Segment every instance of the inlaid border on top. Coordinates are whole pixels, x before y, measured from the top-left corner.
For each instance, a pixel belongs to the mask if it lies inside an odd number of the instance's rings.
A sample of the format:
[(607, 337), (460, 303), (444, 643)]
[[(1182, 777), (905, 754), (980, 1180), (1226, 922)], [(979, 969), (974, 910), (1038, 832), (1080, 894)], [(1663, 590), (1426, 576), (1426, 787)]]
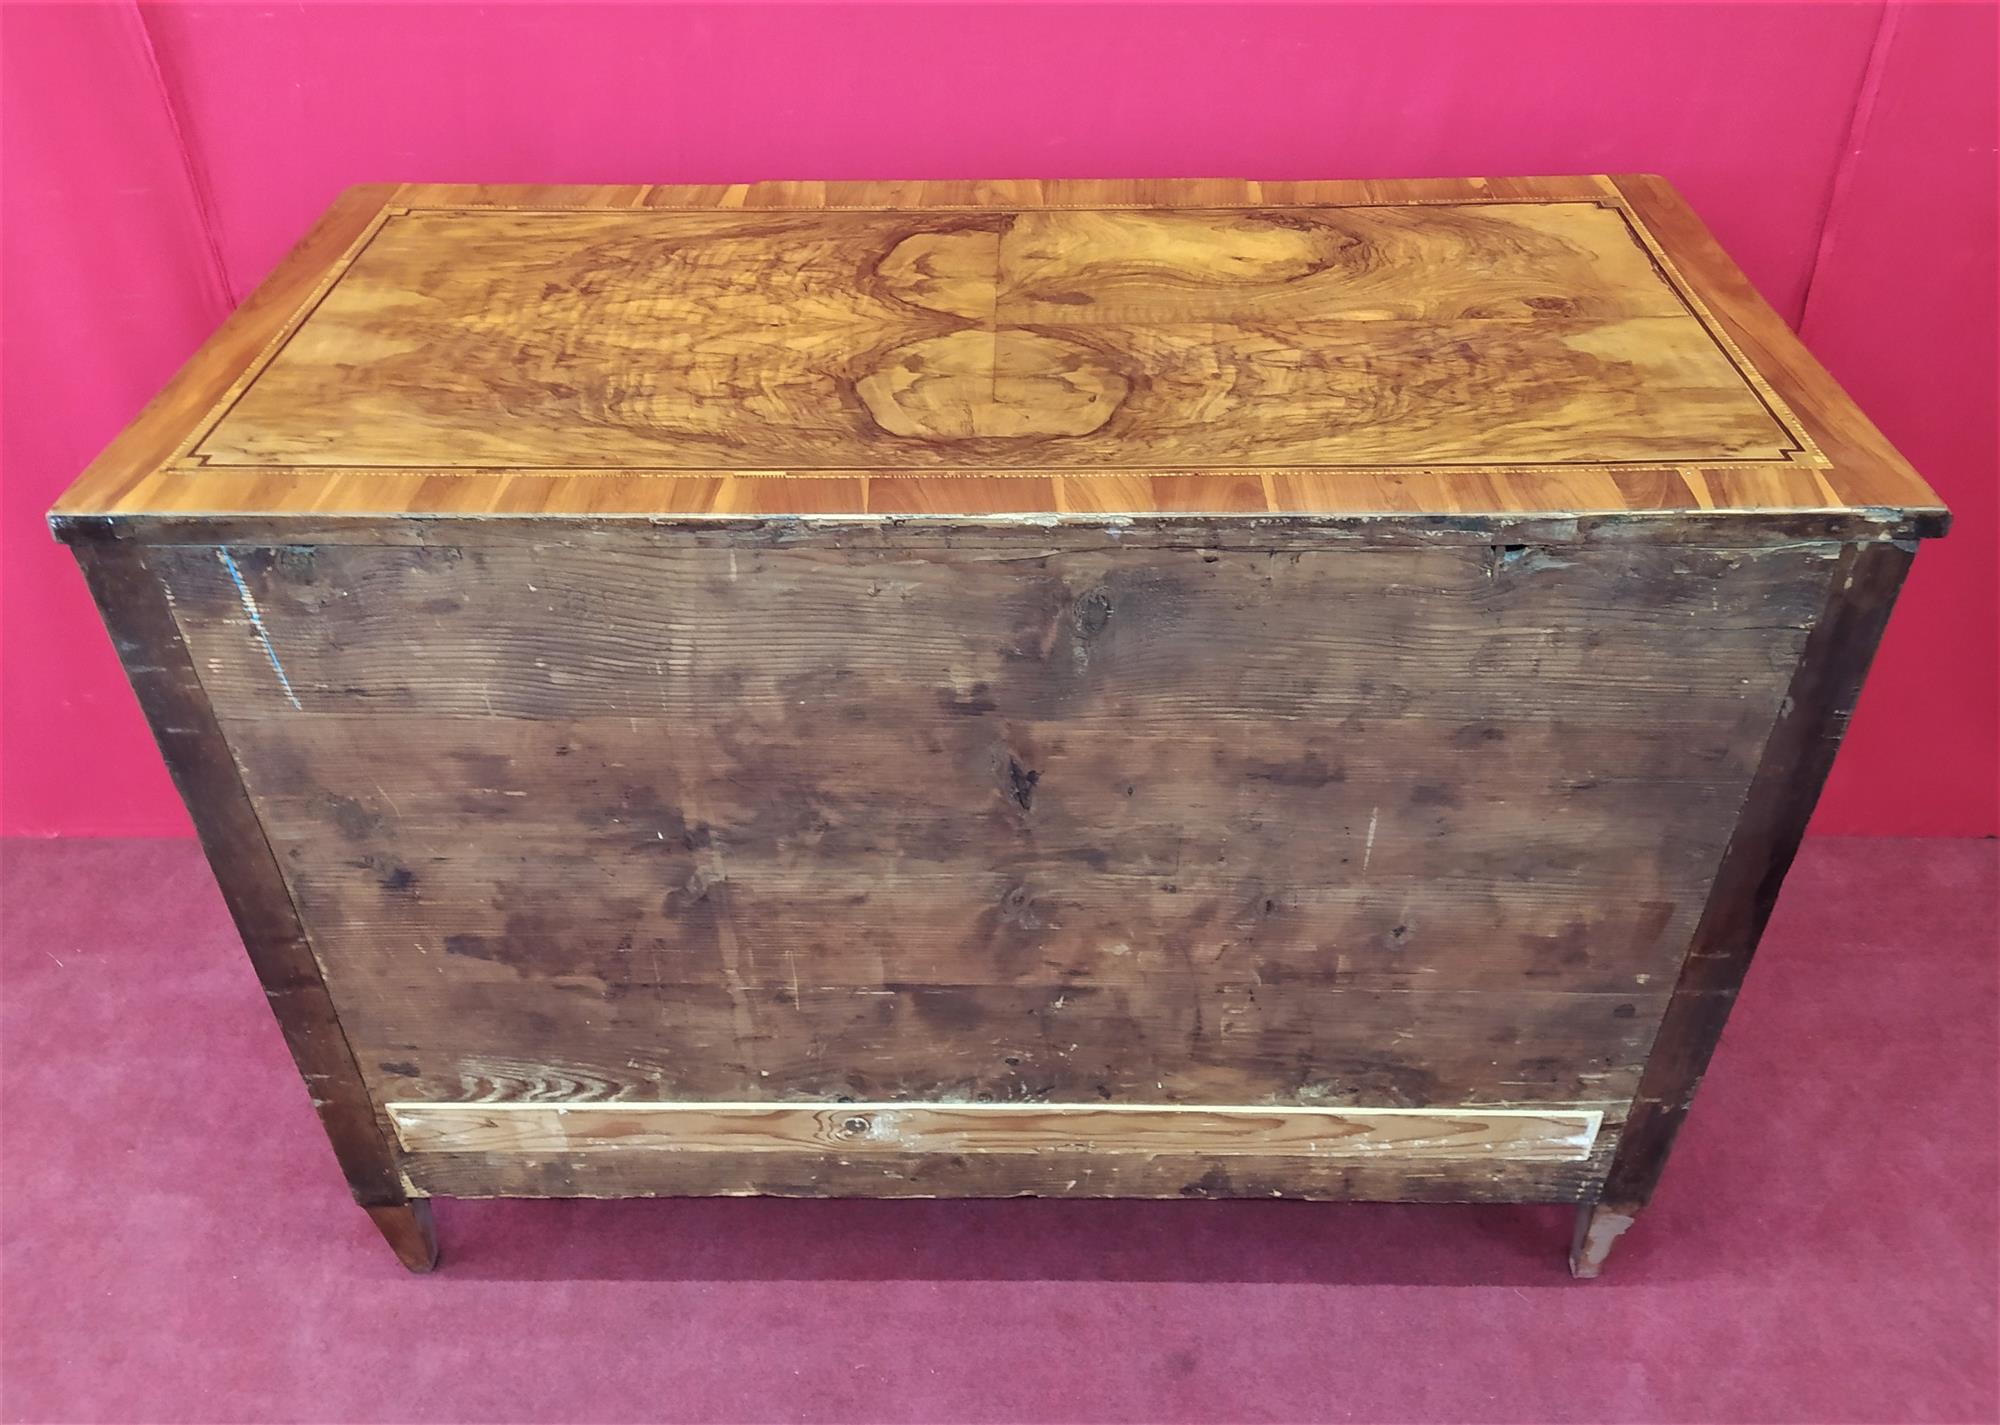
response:
[[(1821, 471), (1832, 465), (1791, 409), (1727, 334), (1623, 196), (1607, 193), (1589, 197), (1445, 196), (1369, 202), (1171, 203), (1154, 202), (845, 204), (763, 208), (534, 203), (387, 203), (316, 283), (307, 296), (174, 451), (161, 469), (166, 474), (226, 473), (248, 477), (379, 473), (385, 475), (476, 478), (512, 475), (560, 478), (586, 477), (855, 479), (872, 476), (911, 479), (977, 476), (986, 478), (1261, 477), (1288, 474), (1471, 475), (1678, 470)], [(1123, 211), (1180, 213), (1497, 206), (1587, 205), (1614, 211), (1687, 315), (1698, 323), (1787, 442), (1776, 459), (1766, 455), (1561, 462), (1296, 463), (1190, 466), (1105, 464), (1005, 467), (876, 464), (755, 469), (715, 465), (525, 465), (266, 464), (214, 462), (200, 450), (391, 221), (421, 214), (738, 214), (885, 213), (930, 214)]]

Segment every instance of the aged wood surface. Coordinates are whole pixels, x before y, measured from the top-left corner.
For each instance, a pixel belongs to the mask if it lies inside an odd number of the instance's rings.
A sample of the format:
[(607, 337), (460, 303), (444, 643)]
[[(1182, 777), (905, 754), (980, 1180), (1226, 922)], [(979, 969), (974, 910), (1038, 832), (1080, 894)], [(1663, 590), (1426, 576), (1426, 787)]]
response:
[(827, 1105), (697, 1103), (592, 1105), (414, 1103), (386, 1105), (399, 1140), (409, 1151), (556, 1154), (588, 1152), (770, 1152), (798, 1154), (900, 1152), (995, 1154), (1123, 1152), (1201, 1154), (1223, 1157), (1394, 1157), (1410, 1160), (1484, 1158), (1569, 1162), (1588, 1158), (1602, 1113), (1476, 1109), (1352, 1109), (1156, 1105), (859, 1103)]
[(735, 519), (790, 515), (844, 521), (1030, 513), (1056, 518), (1251, 513), (1334, 519), (1423, 511), (1491, 521), (1524, 515), (1688, 517), (1719, 510), (1816, 515), (1864, 537), (1942, 529), (1943, 509), (1732, 269), (1676, 197), (1655, 179), (1574, 178), (1361, 183), (771, 184), (732, 188), (487, 189), (411, 186), (354, 190), (57, 509), (73, 537), (96, 537), (118, 521), (190, 514)]
[(436, 1267), (439, 1257), (438, 1241), (431, 1204), (423, 1198), (415, 1198), (408, 1201), (368, 1206), (369, 1216), (400, 1262), (413, 1273), (428, 1273)]
[[(1846, 725), (1912, 559), (1912, 550), (1892, 545), (1866, 545), (1845, 550), (1766, 747), (1698, 925), (1632, 1105), (1632, 1114), (1601, 1193), (1602, 1220), (1630, 1220), (1650, 1199), (1715, 1048), (1839, 747)], [(1614, 1233), (1603, 1239), (1588, 1276), (1608, 1252)]]
[(163, 584), (150, 562), (155, 553), (130, 546), (102, 546), (78, 550), (82, 567), (167, 766), (187, 806), (239, 933), (353, 1194), (365, 1206), (399, 1203), (405, 1195), (395, 1158), (265, 835), (258, 821), (166, 601)]
[(1103, 1152), (947, 1153), (916, 1151), (777, 1153), (760, 1151), (527, 1153), (517, 1152), (411, 1152), (402, 1159), (405, 1175), (416, 1190), (444, 1197), (545, 1196), (570, 1197), (731, 1196), (926, 1198), (999, 1197), (1213, 1199), (1282, 1197), (1324, 1201), (1502, 1202), (1585, 1203), (1603, 1177), (1612, 1128), (1609, 1119), (1589, 1158), (1573, 1162), (1526, 1161), (1492, 1156), (1454, 1159), (1386, 1154), (1376, 1157)]
[[(654, 550), (642, 554), (504, 545), (450, 550), (362, 547), (155, 550), (318, 950), (344, 989), (343, 1016), (380, 1101), (859, 1100), (1618, 1108), (1634, 1091), (1706, 885), (1838, 556), (1838, 545), (1771, 550), (1458, 548), (1267, 554), (1139, 550), (1024, 558), (970, 551)], [(673, 1184), (741, 1182), (734, 1161), (670, 1172)], [(1573, 1198), (1567, 1169), (1536, 1190)], [(479, 1177), (460, 1152), (450, 1190)]]
[(1569, 1260), (1571, 1273), (1576, 1278), (1586, 1280), (1598, 1277), (1616, 1242), (1635, 1222), (1634, 1212), (1619, 1209), (1598, 1201), (1591, 1201), (1579, 1205)]

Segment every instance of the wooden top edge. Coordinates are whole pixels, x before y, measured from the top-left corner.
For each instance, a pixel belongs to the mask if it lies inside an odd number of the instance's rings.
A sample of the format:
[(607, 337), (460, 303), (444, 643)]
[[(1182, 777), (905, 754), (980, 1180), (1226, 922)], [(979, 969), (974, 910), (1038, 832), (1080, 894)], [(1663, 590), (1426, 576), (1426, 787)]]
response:
[[(1018, 522), (1028, 516), (1157, 519), (1249, 517), (1363, 526), (1433, 517), (1490, 524), (1571, 518), (1658, 528), (1663, 520), (1718, 515), (1851, 528), (1862, 538), (1938, 537), (1950, 526), (1945, 504), (1858, 409), (1749, 283), (1666, 179), (1645, 174), (1394, 180), (1031, 180), (591, 186), (369, 184), (346, 189), (292, 252), (59, 499), (48, 517), (60, 539), (147, 538), (150, 528), (201, 520), (337, 521), (498, 515), (697, 524), (788, 517), (826, 521)], [(535, 497), (556, 473), (532, 470), (472, 473), (312, 470), (317, 494), (301, 502), (278, 471), (186, 472), (167, 468), (221, 399), (316, 298), (386, 211), (397, 207), (540, 206), (577, 209), (1100, 206), (1181, 207), (1403, 204), (1591, 200), (1621, 207), (1715, 327), (1737, 346), (1758, 384), (1795, 413), (1825, 459), (1824, 469), (1478, 470), (1443, 498), (1421, 498), (1429, 472), (1401, 469), (1276, 472), (1292, 486), (1290, 499), (1274, 493), (1273, 471), (1122, 471), (1102, 479), (1070, 472), (854, 470), (787, 478), (785, 472), (689, 471), (660, 476), (607, 469), (588, 494)], [(973, 487), (1043, 482), (1076, 496), (1027, 507), (972, 494)], [(914, 508), (873, 508), (865, 495), (919, 480), (927, 489)], [(1262, 481), (1262, 501), (1210, 503), (1215, 481)], [(841, 508), (841, 486), (864, 492)]]
[(1653, 174), (1620, 174), (1609, 179), (1640, 224), (1709, 315), (1717, 321), (1760, 376), (1800, 416), (1843, 485), (1846, 504), (1898, 510), (1927, 521), (1941, 536), (1950, 525), (1949, 511), (1940, 497), (1871, 421), (1752, 284), (1669, 179)]
[(1185, 208), (1241, 206), (1346, 206), (1616, 198), (1608, 176), (1597, 174), (1391, 179), (1282, 180), (1235, 178), (1116, 179), (1112, 178), (939, 180), (923, 179), (832, 180), (769, 180), (739, 184), (532, 185), (520, 184), (393, 184), (385, 201), (396, 207), (430, 208), (499, 207), (602, 209), (770, 209), (787, 210), (967, 208), (997, 210), (1079, 206)]
[(125, 515), (51, 515), (50, 526), (57, 540), (79, 548), (112, 543), (175, 545), (326, 543), (436, 545), (572, 539), (623, 533), (637, 538), (854, 548), (901, 546), (1151, 546), (1261, 549), (1476, 544), (1596, 545), (1659, 539), (1697, 547), (1753, 548), (1802, 542), (1904, 544), (1944, 535), (1950, 518), (1942, 512), (1855, 509), (1835, 511), (1662, 511), (1566, 514), (1541, 513), (1467, 514), (1325, 513), (1297, 516), (1214, 513), (1054, 515), (817, 515), (777, 512), (670, 514), (636, 512), (588, 515), (431, 513), (286, 515), (228, 512)]

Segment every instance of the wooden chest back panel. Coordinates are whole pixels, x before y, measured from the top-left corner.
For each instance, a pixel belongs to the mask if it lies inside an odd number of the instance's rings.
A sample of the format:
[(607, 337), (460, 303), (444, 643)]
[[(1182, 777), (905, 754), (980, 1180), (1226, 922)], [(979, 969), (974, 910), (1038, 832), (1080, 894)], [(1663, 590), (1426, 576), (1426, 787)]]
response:
[[(1282, 553), (1136, 547), (1086, 550), (651, 547), (552, 534), (547, 542), (459, 548), (175, 548), (153, 554), (376, 1100), (837, 1100), (1605, 1107), (1607, 1152), (1838, 551), (1825, 545), (1725, 551), (1635, 545), (1561, 551), (1473, 546)], [(429, 1165), (437, 1190), (648, 1190), (644, 1172), (475, 1155)], [(1477, 1179), (1426, 1163), (1397, 1189), (1412, 1195), (1575, 1195), (1593, 1164), (1487, 1166)], [(1307, 1174), (1338, 1196), (1378, 1169), (1324, 1163)], [(1111, 1189), (1173, 1179), (1166, 1162), (1106, 1170)], [(773, 1191), (804, 1169), (763, 1165), (740, 1180)]]

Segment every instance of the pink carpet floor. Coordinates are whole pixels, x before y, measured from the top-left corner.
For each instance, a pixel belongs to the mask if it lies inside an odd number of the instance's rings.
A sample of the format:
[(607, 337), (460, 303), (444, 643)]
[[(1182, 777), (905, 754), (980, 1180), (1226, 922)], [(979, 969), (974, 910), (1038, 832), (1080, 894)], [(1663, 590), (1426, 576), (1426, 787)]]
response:
[(1598, 1283), (1571, 1283), (1562, 1267), (1567, 1209), (1274, 1203), (442, 1202), (440, 1274), (408, 1277), (348, 1199), (198, 853), (189, 842), (5, 843), (0, 1204), (0, 1412), (7, 1421), (1995, 1421), (1996, 1393), (1996, 895), (1995, 842), (1809, 842), (1662, 1190)]

